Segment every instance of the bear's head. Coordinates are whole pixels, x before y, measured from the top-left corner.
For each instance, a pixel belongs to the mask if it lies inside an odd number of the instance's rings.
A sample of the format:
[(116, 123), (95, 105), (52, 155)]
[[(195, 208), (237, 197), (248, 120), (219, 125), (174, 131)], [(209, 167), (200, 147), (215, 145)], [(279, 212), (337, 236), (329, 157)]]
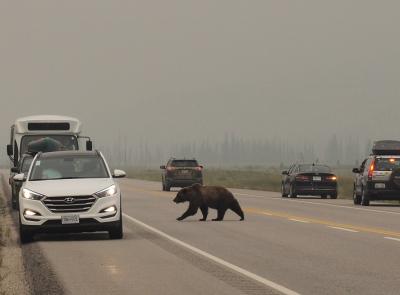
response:
[(199, 194), (201, 186), (200, 184), (195, 184), (191, 186), (181, 189), (177, 194), (173, 201), (173, 202), (178, 203), (189, 202), (192, 200)]

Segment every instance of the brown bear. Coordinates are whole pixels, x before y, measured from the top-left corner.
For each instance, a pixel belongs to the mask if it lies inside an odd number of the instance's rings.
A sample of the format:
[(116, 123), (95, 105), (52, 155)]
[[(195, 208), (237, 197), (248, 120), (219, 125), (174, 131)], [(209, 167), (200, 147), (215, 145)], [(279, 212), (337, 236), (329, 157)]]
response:
[(195, 185), (181, 189), (173, 201), (176, 203), (190, 202), (189, 207), (185, 213), (176, 220), (180, 221), (188, 217), (196, 214), (199, 207), (204, 217), (199, 221), (206, 221), (208, 213), (208, 208), (216, 209), (218, 213), (217, 218), (212, 221), (222, 221), (227, 210), (230, 209), (240, 216), (240, 220), (244, 220), (244, 214), (237, 200), (230, 191), (223, 187), (211, 186), (203, 186), (199, 184), (193, 184)]

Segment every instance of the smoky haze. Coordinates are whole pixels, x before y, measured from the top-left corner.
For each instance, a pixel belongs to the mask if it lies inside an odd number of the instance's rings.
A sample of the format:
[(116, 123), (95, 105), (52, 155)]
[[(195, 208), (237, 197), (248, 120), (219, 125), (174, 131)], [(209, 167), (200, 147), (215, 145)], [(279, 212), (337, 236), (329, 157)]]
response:
[[(352, 144), (358, 146), (348, 155), (342, 157), (344, 161), (353, 162), (364, 153), (368, 140), (398, 137), (400, 78), (399, 1), (313, 1), (221, 0), (119, 1), (115, 0), (27, 1), (2, 0), (0, 4), (0, 101), (1, 142), (6, 145), (9, 135), (9, 127), (17, 117), (35, 114), (58, 114), (74, 116), (83, 121), (85, 134), (91, 136), (111, 157), (117, 145), (119, 154), (134, 153), (136, 149), (150, 149), (162, 159), (174, 151), (180, 153), (179, 145), (206, 144), (222, 153), (221, 146), (232, 142), (250, 151), (259, 142), (257, 149), (288, 149), (291, 156), (261, 162), (274, 164), (302, 157), (333, 161), (340, 156), (331, 156)], [(240, 148), (235, 150), (234, 159), (241, 156)], [(218, 158), (219, 164), (224, 164), (224, 158)]]

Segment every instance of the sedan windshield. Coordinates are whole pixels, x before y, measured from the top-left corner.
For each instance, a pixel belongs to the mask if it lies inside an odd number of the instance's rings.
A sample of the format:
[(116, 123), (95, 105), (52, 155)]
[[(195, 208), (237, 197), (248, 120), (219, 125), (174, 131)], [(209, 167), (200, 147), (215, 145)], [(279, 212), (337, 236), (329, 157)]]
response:
[(30, 179), (32, 181), (44, 180), (65, 179), (88, 178), (108, 178), (109, 176), (104, 161), (99, 156), (75, 156), (68, 155), (68, 156), (38, 158), (33, 165), (32, 171)]

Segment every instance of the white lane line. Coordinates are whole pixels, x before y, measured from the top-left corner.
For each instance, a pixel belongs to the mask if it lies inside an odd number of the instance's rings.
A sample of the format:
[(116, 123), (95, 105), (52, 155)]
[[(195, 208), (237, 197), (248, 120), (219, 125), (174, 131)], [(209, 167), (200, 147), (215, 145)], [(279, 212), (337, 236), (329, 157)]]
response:
[(262, 212), (261, 214), (269, 216), (273, 216), (274, 215), (270, 213)]
[(267, 196), (255, 195), (243, 193), (232, 192), (236, 195), (245, 196), (246, 196), (254, 198), (267, 198)]
[(400, 239), (398, 238), (388, 237), (384, 237), (384, 239), (392, 240), (395, 241), (400, 242)]
[(290, 201), (307, 204), (319, 205), (324, 206), (328, 206), (344, 208), (348, 209), (364, 211), (380, 213), (386, 213), (391, 214), (400, 215), (400, 212), (396, 212), (383, 210), (369, 209), (353, 207), (349, 206), (332, 204), (328, 203), (320, 203), (307, 201), (293, 200), (282, 200), (285, 201)]
[(180, 246), (190, 250), (204, 257), (239, 273), (264, 285), (282, 293), (286, 295), (301, 295), (296, 292), (278, 284), (257, 275), (240, 267), (230, 263), (222, 259), (212, 255), (195, 247), (188, 244), (165, 233), (138, 220), (124, 213), (123, 212), (123, 216), (129, 220), (147, 229)]
[(309, 221), (297, 219), (290, 218), (289, 220), (291, 221), (303, 223), (311, 223)]
[[(237, 195), (247, 196), (257, 198), (268, 198), (270, 199), (283, 201), (290, 202), (294, 202), (308, 204), (318, 205), (323, 206), (327, 206), (343, 208), (355, 210), (368, 211), (368, 212), (385, 213), (391, 214), (400, 215), (400, 212), (396, 212), (383, 210), (372, 209), (368, 209), (360, 207), (359, 208), (350, 206), (333, 204), (329, 203), (324, 203), (308, 201), (294, 200), (281, 198), (279, 197), (272, 197), (257, 195), (248, 194), (240, 193), (234, 193)], [(273, 193), (277, 193), (275, 192), (270, 192)]]
[(350, 229), (339, 227), (332, 226), (328, 226), (329, 228), (345, 231), (350, 232), (357, 233), (358, 231)]

